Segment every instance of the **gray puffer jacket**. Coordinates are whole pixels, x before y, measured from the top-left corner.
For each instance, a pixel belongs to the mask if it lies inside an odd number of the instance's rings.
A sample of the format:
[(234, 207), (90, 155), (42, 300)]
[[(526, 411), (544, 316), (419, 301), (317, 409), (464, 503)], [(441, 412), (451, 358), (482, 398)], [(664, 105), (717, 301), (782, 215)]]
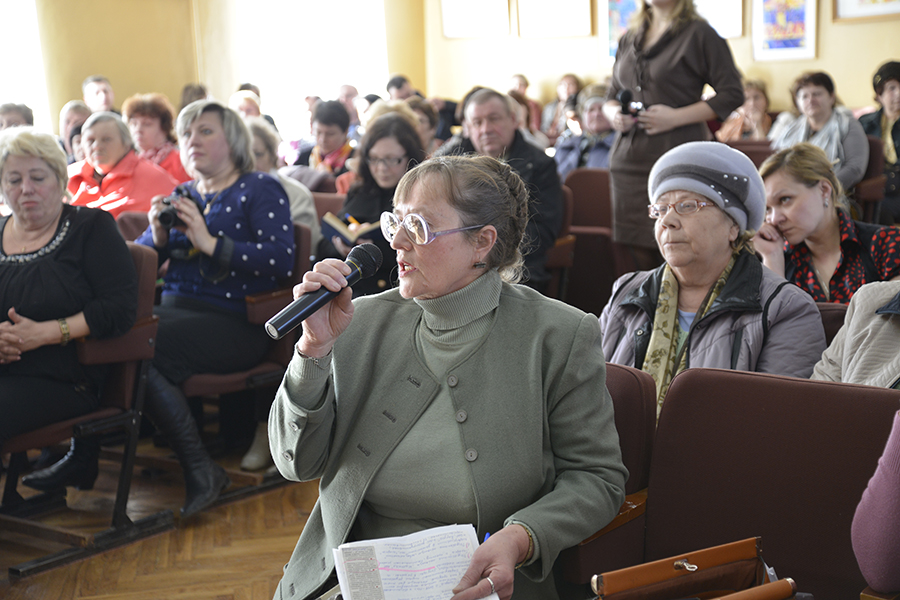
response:
[[(809, 377), (826, 346), (824, 330), (819, 312), (811, 296), (764, 267), (755, 255), (745, 252), (739, 256), (726, 283), (707, 315), (694, 321), (688, 334), (686, 366), (763, 372), (805, 378)], [(602, 349), (608, 362), (641, 368), (647, 351), (664, 267), (655, 270), (628, 274), (622, 277), (614, 284), (612, 296), (599, 319), (603, 336)]]

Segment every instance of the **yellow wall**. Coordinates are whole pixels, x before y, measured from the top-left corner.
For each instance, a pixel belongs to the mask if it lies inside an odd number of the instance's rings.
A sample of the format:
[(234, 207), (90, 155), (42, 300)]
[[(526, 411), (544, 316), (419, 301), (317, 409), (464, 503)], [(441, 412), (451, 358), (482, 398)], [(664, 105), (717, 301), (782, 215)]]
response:
[[(591, 82), (602, 80), (612, 72), (612, 62), (606, 56), (604, 40), (600, 36), (606, 29), (599, 20), (600, 7), (606, 8), (606, 1), (593, 0), (594, 36), (577, 38), (523, 39), (514, 34), (491, 39), (446, 39), (442, 35), (440, 0), (425, 0), (427, 87), (430, 95), (459, 98), (475, 84), (507, 89), (510, 74), (523, 72), (531, 82), (530, 95), (546, 102), (554, 97), (556, 83), (563, 73), (572, 72)], [(873, 22), (832, 23), (832, 0), (820, 0), (818, 4), (818, 50), (816, 59), (772, 62), (753, 61), (750, 33), (752, 1), (744, 0), (744, 36), (729, 40), (738, 67), (747, 75), (763, 79), (769, 84), (774, 109), (785, 109), (791, 102), (787, 90), (795, 77), (804, 70), (827, 70), (835, 80), (839, 95), (848, 106), (855, 107), (873, 104), (871, 78), (878, 65), (889, 59), (900, 59), (900, 19), (889, 19)], [(513, 24), (517, 0), (510, 0)]]
[(37, 0), (36, 4), (47, 82), (49, 103), (55, 130), (60, 108), (69, 100), (82, 98), (81, 83), (88, 75), (101, 74), (109, 78), (115, 91), (115, 106), (120, 108), (124, 100), (133, 94), (155, 91), (166, 94), (177, 108), (183, 84), (197, 80), (197, 64), (193, 38), (191, 4), (185, 0), (94, 0), (88, 2), (73, 2), (69, 0)]
[[(100, 73), (109, 77), (115, 90), (117, 107), (134, 92), (163, 91), (177, 106), (183, 84), (203, 80), (214, 96), (227, 99), (238, 78), (232, 67), (233, 52), (263, 49), (265, 45), (243, 44), (231, 25), (235, 3), (250, 0), (91, 0), (79, 3), (66, 0), (36, 0), (47, 78), (50, 108), (56, 114), (66, 101), (81, 97), (80, 81), (90, 74)], [(440, 0), (384, 0), (389, 71), (407, 74), (416, 87), (431, 96), (459, 98), (475, 83), (506, 90), (511, 73), (522, 72), (531, 80), (530, 94), (546, 102), (553, 97), (557, 80), (564, 72), (574, 72), (588, 81), (599, 81), (611, 73), (612, 61), (606, 56), (600, 10), (603, 0), (592, 0), (593, 36), (576, 38), (524, 39), (516, 35), (516, 0), (510, 0), (513, 33), (493, 39), (445, 39), (441, 29)], [(788, 86), (800, 71), (812, 69), (828, 70), (835, 79), (840, 97), (851, 107), (872, 104), (871, 76), (881, 61), (900, 58), (900, 18), (871, 22), (832, 23), (832, 1), (820, 1), (818, 15), (818, 58), (809, 61), (755, 62), (752, 58), (750, 31), (752, 1), (744, 0), (744, 36), (729, 41), (738, 66), (748, 75), (767, 81), (775, 109), (789, 107)]]
[[(426, 38), (423, 0), (384, 0), (385, 21), (387, 44), (387, 53), (388, 67), (391, 73), (404, 73), (416, 88), (424, 92), (427, 82), (426, 56), (425, 52)], [(379, 94), (386, 95), (386, 90), (377, 90)]]

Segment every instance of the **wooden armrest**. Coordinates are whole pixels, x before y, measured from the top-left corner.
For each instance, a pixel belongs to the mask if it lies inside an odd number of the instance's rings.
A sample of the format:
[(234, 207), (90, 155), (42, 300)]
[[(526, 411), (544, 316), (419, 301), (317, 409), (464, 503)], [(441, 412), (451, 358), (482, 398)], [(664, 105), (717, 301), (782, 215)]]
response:
[(582, 585), (589, 584), (594, 574), (632, 566), (643, 562), (644, 524), (644, 515), (646, 507), (647, 491), (642, 490), (627, 496), (617, 515), (608, 525), (575, 546), (563, 550), (560, 555), (558, 561), (561, 566), (563, 579), (571, 583)]
[(108, 339), (78, 339), (77, 344), (77, 353), (79, 362), (86, 365), (107, 364), (136, 360), (145, 360), (153, 358), (159, 319), (156, 315), (138, 320), (130, 330), (121, 336)]
[(900, 600), (900, 591), (895, 592), (883, 593), (874, 591), (872, 588), (868, 587), (860, 593), (860, 600)]
[(293, 293), (292, 288), (281, 288), (281, 289), (248, 296), (245, 298), (248, 323), (261, 325), (265, 323), (282, 309), (293, 300)]
[(645, 489), (626, 496), (625, 500), (620, 508), (619, 512), (609, 524), (605, 527), (579, 543), (579, 547), (591, 542), (635, 519), (644, 514), (646, 510), (647, 494), (647, 490)]

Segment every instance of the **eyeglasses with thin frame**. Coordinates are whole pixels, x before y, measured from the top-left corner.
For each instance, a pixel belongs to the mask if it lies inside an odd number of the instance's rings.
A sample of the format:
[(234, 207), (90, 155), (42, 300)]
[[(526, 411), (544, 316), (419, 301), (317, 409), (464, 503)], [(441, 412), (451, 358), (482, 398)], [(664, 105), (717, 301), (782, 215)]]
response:
[(385, 239), (389, 242), (393, 241), (402, 226), (405, 230), (411, 241), (417, 245), (427, 245), (439, 236), (445, 235), (483, 227), (486, 225), (477, 225), (440, 231), (433, 231), (421, 215), (414, 213), (409, 213), (401, 220), (395, 213), (384, 211), (380, 217), (381, 228)]
[(691, 199), (687, 199), (671, 204), (666, 204), (660, 203), (648, 205), (648, 210), (650, 218), (657, 219), (663, 218), (671, 207), (678, 215), (687, 215), (692, 214), (707, 206), (715, 206), (714, 202)]
[(400, 166), (406, 159), (405, 155), (404, 157), (397, 157), (375, 158), (369, 157), (367, 160), (371, 169), (379, 165), (387, 168), (392, 168)]

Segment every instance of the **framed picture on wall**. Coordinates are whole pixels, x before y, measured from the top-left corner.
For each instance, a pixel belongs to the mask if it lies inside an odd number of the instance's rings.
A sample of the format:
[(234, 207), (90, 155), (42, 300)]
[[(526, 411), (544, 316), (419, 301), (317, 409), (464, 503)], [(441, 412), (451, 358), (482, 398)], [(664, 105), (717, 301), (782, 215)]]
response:
[(833, 21), (877, 20), (887, 17), (900, 17), (900, 0), (833, 0), (833, 10), (832, 15)]
[[(614, 58), (617, 50), (619, 38), (627, 31), (630, 20), (633, 15), (637, 10), (637, 2), (642, 0), (608, 0), (607, 4), (608, 34), (608, 40), (609, 56)], [(603, 1), (600, 5), (601, 12), (603, 8)]]
[(765, 61), (807, 59), (816, 58), (816, 0), (753, 0), (752, 11), (752, 36), (754, 60)]

